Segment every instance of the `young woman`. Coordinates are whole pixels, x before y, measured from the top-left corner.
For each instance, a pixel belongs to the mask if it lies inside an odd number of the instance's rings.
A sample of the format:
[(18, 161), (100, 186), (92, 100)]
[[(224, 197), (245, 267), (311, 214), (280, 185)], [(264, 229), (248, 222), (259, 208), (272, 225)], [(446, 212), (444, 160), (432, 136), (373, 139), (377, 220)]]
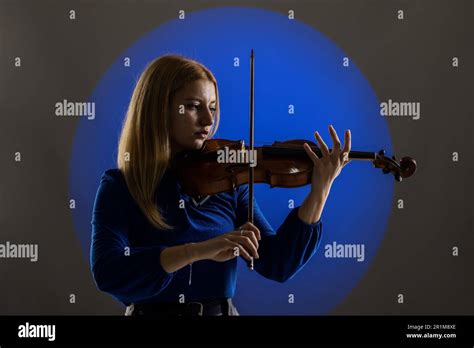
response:
[(205, 197), (191, 197), (182, 192), (180, 184), (175, 175), (174, 160), (181, 151), (200, 149), (205, 141), (213, 136), (219, 124), (219, 99), (216, 79), (208, 69), (198, 62), (175, 55), (166, 55), (155, 60), (146, 67), (133, 92), (118, 146), (117, 169), (109, 169), (103, 173), (94, 204), (92, 220), (91, 269), (98, 288), (108, 293), (127, 306), (126, 315), (239, 315), (232, 301), (236, 283), (237, 255), (248, 261), (253, 260), (256, 272), (269, 279), (284, 283), (303, 267), (316, 251), (321, 239), (322, 228), (321, 215), (333, 181), (348, 162), (351, 140), (350, 131), (346, 131), (343, 150), (334, 127), (328, 127), (334, 144), (331, 152), (317, 131), (315, 135), (324, 156), (320, 158), (306, 145), (305, 150), (314, 163), (311, 190), (302, 204), (291, 211), (275, 233), (254, 201), (254, 224), (247, 222), (248, 185), (241, 185), (236, 190)]

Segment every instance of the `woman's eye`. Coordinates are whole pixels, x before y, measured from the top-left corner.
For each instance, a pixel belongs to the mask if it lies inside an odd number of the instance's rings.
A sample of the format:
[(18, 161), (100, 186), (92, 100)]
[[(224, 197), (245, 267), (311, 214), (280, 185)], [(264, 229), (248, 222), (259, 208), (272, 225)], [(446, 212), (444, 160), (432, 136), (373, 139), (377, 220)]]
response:
[[(199, 109), (201, 105), (197, 104), (188, 104), (187, 107), (192, 110), (197, 110)], [(216, 108), (214, 107), (209, 108), (209, 110), (214, 114), (216, 112)]]

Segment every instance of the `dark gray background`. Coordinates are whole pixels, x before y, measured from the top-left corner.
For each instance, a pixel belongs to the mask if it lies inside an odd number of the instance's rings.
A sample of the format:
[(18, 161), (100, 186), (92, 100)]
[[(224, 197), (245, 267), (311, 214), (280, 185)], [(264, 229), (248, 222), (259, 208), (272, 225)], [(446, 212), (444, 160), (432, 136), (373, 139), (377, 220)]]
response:
[[(404, 198), (405, 210), (394, 208), (385, 237), (377, 255), (363, 279), (347, 298), (330, 314), (474, 314), (473, 245), (472, 163), (473, 107), (473, 1), (374, 1), (351, 0), (301, 1), (14, 1), (0, 0), (0, 161), (0, 242), (39, 243), (39, 261), (33, 264), (27, 260), (0, 259), (0, 314), (123, 314), (122, 308), (109, 296), (96, 289), (74, 232), (68, 201), (69, 158), (77, 120), (55, 118), (51, 107), (57, 100), (86, 100), (103, 73), (122, 52), (139, 38), (165, 21), (176, 18), (179, 10), (189, 11), (226, 5), (252, 6), (287, 13), (290, 8), (296, 12), (296, 19), (314, 27), (334, 41), (348, 54), (368, 80), (381, 100), (421, 101), (421, 120), (388, 118), (395, 154), (411, 154), (420, 163), (416, 176), (396, 187), (394, 199)], [(405, 20), (401, 24), (396, 18), (397, 9), (405, 10)], [(450, 64), (453, 56), (460, 57), (460, 67), (454, 70)], [(71, 22), (68, 18), (69, 9), (76, 9), (77, 19)], [(22, 151), (22, 163), (13, 162), (15, 151)], [(22, 68), (14, 68), (13, 63), (16, 56), (22, 57)], [(405, 303), (401, 305), (396, 302), (397, 293), (405, 294)], [(460, 160), (456, 164), (450, 159), (453, 151), (459, 152)], [(453, 246), (459, 246), (460, 255), (454, 258), (450, 252)], [(69, 304), (70, 293), (76, 294), (76, 304)]]

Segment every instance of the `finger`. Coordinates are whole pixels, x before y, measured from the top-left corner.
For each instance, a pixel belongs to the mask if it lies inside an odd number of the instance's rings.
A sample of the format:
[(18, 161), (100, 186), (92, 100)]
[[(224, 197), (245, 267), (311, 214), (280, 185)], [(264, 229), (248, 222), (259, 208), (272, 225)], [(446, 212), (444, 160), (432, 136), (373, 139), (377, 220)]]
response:
[(349, 153), (351, 149), (351, 134), (350, 130), (346, 130), (345, 133), (345, 138), (344, 147), (342, 151), (345, 152)]
[(341, 143), (335, 129), (332, 125), (329, 126), (329, 130), (333, 143), (333, 147), (331, 153), (336, 153), (334, 154), (339, 155), (341, 151)]
[(325, 156), (329, 155), (329, 150), (326, 144), (320, 135), (319, 132), (316, 131), (314, 134), (315, 137), (319, 144), (319, 146), (322, 152), (323, 156)]
[(254, 232), (255, 232), (256, 235), (258, 240), (261, 240), (261, 233), (259, 229), (255, 225), (250, 222), (247, 222), (239, 228), (246, 230), (250, 230)]
[[(249, 253), (254, 256), (257, 260), (259, 257), (259, 255), (257, 249), (258, 249), (258, 245), (254, 244), (253, 240), (247, 236), (245, 234), (248, 233), (254, 233), (250, 231), (245, 231), (244, 230), (244, 235), (240, 236), (237, 236), (237, 237), (240, 241), (240, 243), (246, 247), (246, 250), (251, 252)], [(255, 241), (256, 243), (256, 238)]]
[(347, 164), (350, 160), (349, 161), (349, 157), (348, 153), (344, 152), (342, 152), (339, 157), (340, 161), (341, 168)]
[(246, 224), (244, 225), (236, 231), (231, 232), (232, 235), (237, 236), (245, 236), (251, 239), (253, 244), (255, 245), (258, 250), (259, 245), (256, 233), (252, 230), (246, 229), (243, 228), (250, 228), (252, 227)]
[(225, 253), (223, 252), (229, 253), (228, 257), (226, 254), (226, 258), (230, 259), (240, 255), (240, 249), (238, 246), (234, 246), (233, 242), (227, 238), (221, 238), (219, 245), (218, 243), (219, 249), (216, 253), (221, 254)]
[(257, 249), (259, 248), (259, 244), (257, 238), (257, 237), (254, 231), (248, 230), (244, 230), (243, 233), (244, 236), (246, 236), (251, 239), (252, 243), (255, 245)]
[(307, 143), (304, 143), (303, 147), (310, 158), (315, 164), (319, 161), (319, 157), (317, 155), (311, 148)]
[(240, 257), (241, 256), (248, 261), (251, 261), (252, 259), (251, 255), (247, 252), (243, 246), (238, 243), (226, 238), (225, 240), (227, 241), (229, 246), (231, 247), (233, 255), (235, 255), (234, 250), (236, 248), (238, 248), (239, 252)]
[[(258, 249), (259, 246), (257, 236), (254, 231), (241, 229), (243, 230), (240, 231), (243, 231), (236, 234), (234, 232), (234, 235), (240, 236), (244, 236), (250, 238), (253, 244)], [(247, 227), (249, 227), (248, 225)]]
[(259, 257), (257, 250), (257, 247), (253, 244), (251, 239), (249, 237), (242, 235), (243, 236), (237, 235), (229, 235), (228, 238), (234, 242), (238, 243), (243, 246), (246, 250), (247, 251), (256, 258), (258, 259)]

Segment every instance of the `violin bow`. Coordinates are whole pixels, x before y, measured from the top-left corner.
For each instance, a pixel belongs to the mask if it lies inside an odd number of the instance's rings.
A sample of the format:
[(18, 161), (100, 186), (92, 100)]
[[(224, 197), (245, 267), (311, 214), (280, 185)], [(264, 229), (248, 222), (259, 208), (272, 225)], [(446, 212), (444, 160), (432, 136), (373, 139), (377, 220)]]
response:
[[(254, 51), (255, 50), (251, 49), (250, 64), (250, 117), (249, 119), (250, 123), (250, 127), (249, 142), (250, 140), (249, 149), (252, 153), (254, 149)], [(253, 224), (254, 222), (253, 206), (254, 188), (254, 167), (249, 162), (249, 176), (248, 185), (249, 189), (248, 202), (248, 221)], [(254, 269), (253, 258), (248, 263), (248, 267), (251, 271)]]

